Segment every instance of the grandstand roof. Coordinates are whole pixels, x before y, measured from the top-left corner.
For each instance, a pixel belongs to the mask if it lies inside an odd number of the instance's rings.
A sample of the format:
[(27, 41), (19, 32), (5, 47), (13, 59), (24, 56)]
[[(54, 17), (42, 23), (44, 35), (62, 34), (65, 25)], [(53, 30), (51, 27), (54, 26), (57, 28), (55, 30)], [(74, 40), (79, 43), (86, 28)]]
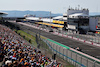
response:
[(0, 15), (4, 14), (8, 14), (9, 13), (1, 12), (0, 11)]
[(39, 18), (35, 17), (26, 17), (26, 19), (31, 20), (39, 20)]
[(58, 16), (56, 17), (52, 18), (54, 19), (62, 19), (64, 17), (62, 16)]
[(53, 22), (53, 19), (46, 18), (42, 18), (34, 17), (26, 17), (26, 19), (31, 20), (42, 20), (44, 22)]
[(53, 19), (44, 18), (40, 19), (43, 20), (45, 22), (53, 22)]
[(0, 12), (0, 17), (2, 17), (8, 15), (8, 14), (4, 12)]

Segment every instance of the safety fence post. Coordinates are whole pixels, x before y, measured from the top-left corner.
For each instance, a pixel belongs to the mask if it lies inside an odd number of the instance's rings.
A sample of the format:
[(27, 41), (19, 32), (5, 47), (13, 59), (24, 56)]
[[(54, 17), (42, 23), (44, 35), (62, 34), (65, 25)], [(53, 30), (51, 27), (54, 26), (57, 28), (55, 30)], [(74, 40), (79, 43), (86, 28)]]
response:
[(80, 63), (82, 63), (82, 57), (81, 55), (81, 59)]
[[(72, 50), (71, 52), (71, 59), (72, 57)], [(72, 59), (71, 62), (72, 64)]]
[(87, 59), (87, 67), (88, 67), (88, 57)]
[[(59, 53), (60, 51), (60, 45), (59, 47)], [(59, 55), (60, 57), (60, 52)]]
[(93, 67), (95, 67), (96, 60), (95, 62), (94, 60)]
[[(76, 60), (77, 62), (77, 52), (76, 54)], [(76, 62), (75, 64), (76, 67)]]
[[(54, 43), (53, 46), (54, 48)], [(54, 49), (53, 52), (54, 54)]]
[(98, 45), (99, 43), (99, 36), (98, 38)]
[(63, 49), (63, 61), (64, 59), (64, 47)]
[(95, 38), (95, 43), (96, 41), (96, 36)]
[[(57, 45), (56, 44), (56, 49), (57, 50)], [(57, 56), (57, 52), (58, 51), (56, 51), (56, 54)]]
[[(68, 48), (67, 51), (66, 56), (68, 57)], [(68, 58), (67, 59), (68, 62)]]

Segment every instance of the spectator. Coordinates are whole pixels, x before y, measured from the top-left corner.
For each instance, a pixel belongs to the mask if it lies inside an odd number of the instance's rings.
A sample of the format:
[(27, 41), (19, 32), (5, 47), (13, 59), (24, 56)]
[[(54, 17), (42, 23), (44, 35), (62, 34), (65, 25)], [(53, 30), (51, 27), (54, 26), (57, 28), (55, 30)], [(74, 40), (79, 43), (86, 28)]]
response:
[(43, 55), (40, 50), (39, 50), (35, 48), (31, 47), (29, 43), (26, 43), (26, 41), (10, 29), (4, 26), (0, 25), (0, 62), (4, 62), (2, 63), (2, 67), (59, 67), (63, 66), (59, 63), (59, 65), (56, 60), (51, 59)]

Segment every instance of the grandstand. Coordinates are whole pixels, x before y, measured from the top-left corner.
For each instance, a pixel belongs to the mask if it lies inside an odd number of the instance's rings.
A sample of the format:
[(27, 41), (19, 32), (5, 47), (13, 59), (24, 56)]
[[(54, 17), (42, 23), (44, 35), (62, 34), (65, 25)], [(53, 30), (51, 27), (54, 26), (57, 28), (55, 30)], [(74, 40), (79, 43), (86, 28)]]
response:
[(0, 67), (27, 67), (25, 66), (30, 67), (45, 67), (49, 66), (47, 67), (53, 67), (51, 66), (55, 67), (60, 66), (62, 67), (62, 64), (56, 62), (56, 60), (54, 60), (42, 54), (41, 51), (33, 47), (22, 38), (13, 31), (10, 29), (4, 26), (0, 25), (0, 45), (1, 43), (0, 48)]

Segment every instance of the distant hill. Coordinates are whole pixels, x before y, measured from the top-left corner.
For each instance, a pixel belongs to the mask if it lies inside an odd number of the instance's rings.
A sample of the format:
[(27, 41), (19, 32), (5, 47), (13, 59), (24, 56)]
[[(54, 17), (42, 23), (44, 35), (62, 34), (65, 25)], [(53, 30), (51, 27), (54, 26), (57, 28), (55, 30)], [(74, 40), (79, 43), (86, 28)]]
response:
[[(8, 13), (7, 17), (24, 17), (24, 15), (29, 14), (36, 15), (36, 17), (50, 17), (50, 12), (48, 11), (1, 11), (4, 12)], [(64, 14), (57, 14), (51, 13), (51, 15), (52, 17), (57, 16), (62, 16)]]
[(100, 12), (90, 12), (89, 15), (91, 16), (95, 16), (100, 15)]
[[(24, 15), (29, 14), (36, 15), (36, 17), (50, 17), (50, 12), (48, 11), (28, 11), (30, 10), (24, 11), (20, 11), (15, 10), (11, 11), (2, 11), (0, 12), (4, 12), (8, 13), (7, 17), (23, 17)], [(89, 15), (92, 16), (100, 16), (100, 12), (90, 12)], [(57, 16), (61, 16), (64, 15), (59, 13), (57, 14), (51, 13), (52, 18), (53, 17)]]

